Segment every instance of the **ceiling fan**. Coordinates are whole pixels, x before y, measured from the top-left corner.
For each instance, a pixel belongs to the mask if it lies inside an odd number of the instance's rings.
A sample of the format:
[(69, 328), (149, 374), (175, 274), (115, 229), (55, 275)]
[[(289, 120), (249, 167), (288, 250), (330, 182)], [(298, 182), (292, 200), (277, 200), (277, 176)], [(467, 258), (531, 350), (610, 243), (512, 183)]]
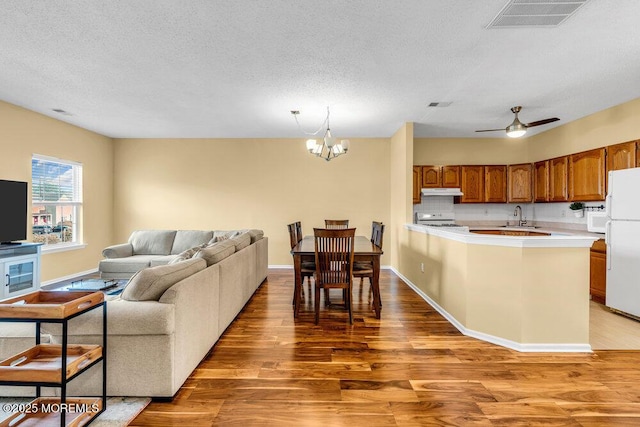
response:
[(523, 136), (526, 132), (528, 128), (543, 125), (554, 122), (561, 119), (555, 117), (536, 121), (529, 123), (523, 123), (519, 121), (518, 114), (522, 108), (521, 106), (516, 106), (511, 108), (511, 111), (515, 114), (515, 118), (513, 122), (508, 126), (506, 128), (496, 129), (476, 130), (476, 132), (482, 132), (499, 131), (506, 130), (507, 136), (514, 138)]

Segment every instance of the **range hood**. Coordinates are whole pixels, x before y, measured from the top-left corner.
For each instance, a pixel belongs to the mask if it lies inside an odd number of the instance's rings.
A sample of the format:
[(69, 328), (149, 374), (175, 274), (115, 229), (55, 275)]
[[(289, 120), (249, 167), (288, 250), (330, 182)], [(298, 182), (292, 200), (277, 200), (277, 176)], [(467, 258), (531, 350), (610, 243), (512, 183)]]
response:
[(463, 194), (460, 188), (422, 188), (421, 192), (423, 196), (462, 196)]

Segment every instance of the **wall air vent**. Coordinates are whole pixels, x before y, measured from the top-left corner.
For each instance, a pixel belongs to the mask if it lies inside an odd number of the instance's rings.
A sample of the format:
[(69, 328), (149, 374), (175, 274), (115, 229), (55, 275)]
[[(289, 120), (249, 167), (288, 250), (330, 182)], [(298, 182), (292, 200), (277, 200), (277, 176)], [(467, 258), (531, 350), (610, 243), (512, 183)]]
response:
[(521, 27), (551, 27), (559, 25), (575, 13), (578, 9), (590, 0), (510, 0), (506, 5), (487, 27), (488, 28)]

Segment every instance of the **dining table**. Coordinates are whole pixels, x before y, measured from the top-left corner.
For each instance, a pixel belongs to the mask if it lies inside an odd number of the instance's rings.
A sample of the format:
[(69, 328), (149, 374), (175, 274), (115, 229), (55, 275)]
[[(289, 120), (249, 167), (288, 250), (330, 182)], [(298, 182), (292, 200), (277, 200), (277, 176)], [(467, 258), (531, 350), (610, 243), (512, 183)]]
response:
[[(380, 320), (381, 302), (379, 284), (380, 262), (380, 258), (383, 253), (382, 249), (374, 244), (367, 236), (355, 236), (354, 241), (354, 262), (371, 262), (373, 266), (373, 279), (371, 283), (373, 298), (372, 304), (375, 311), (375, 317)], [(301, 304), (302, 279), (301, 268), (303, 262), (315, 262), (315, 245), (314, 236), (306, 236), (291, 249), (294, 262), (294, 284), (295, 288), (294, 297), (294, 318), (297, 318)]]

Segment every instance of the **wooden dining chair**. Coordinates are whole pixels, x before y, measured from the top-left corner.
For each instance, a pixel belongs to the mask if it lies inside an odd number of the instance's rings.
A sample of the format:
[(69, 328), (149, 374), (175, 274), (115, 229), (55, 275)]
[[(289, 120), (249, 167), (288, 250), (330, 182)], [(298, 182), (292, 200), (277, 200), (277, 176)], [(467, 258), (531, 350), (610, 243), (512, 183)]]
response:
[(325, 219), (325, 228), (328, 229), (345, 229), (349, 227), (349, 220), (335, 220)]
[[(373, 266), (372, 262), (355, 262), (353, 269), (353, 277), (360, 277), (360, 292), (362, 291), (363, 279), (366, 276), (369, 280), (370, 285), (373, 283)], [(381, 222), (372, 221), (371, 242), (381, 249), (383, 244), (384, 224)], [(372, 292), (372, 287), (370, 286), (369, 292), (370, 296)]]
[[(301, 227), (301, 223), (302, 222), (298, 221), (287, 225), (289, 233), (291, 249), (292, 249), (303, 239), (303, 235)], [(309, 278), (308, 279), (309, 286), (311, 283), (311, 279), (314, 275), (316, 270), (315, 263), (306, 261), (302, 263), (301, 269), (302, 283), (303, 286), (305, 278)], [(295, 288), (294, 293), (292, 305), (295, 303)], [(304, 295), (303, 288), (302, 286), (300, 290), (302, 296)]]
[(331, 289), (343, 289), (344, 305), (348, 311), (350, 324), (353, 324), (352, 301), (352, 292), (355, 228), (339, 229), (322, 229), (314, 228), (316, 274), (315, 279), (315, 323), (319, 324), (320, 300), (320, 289), (324, 289), (325, 294)]

